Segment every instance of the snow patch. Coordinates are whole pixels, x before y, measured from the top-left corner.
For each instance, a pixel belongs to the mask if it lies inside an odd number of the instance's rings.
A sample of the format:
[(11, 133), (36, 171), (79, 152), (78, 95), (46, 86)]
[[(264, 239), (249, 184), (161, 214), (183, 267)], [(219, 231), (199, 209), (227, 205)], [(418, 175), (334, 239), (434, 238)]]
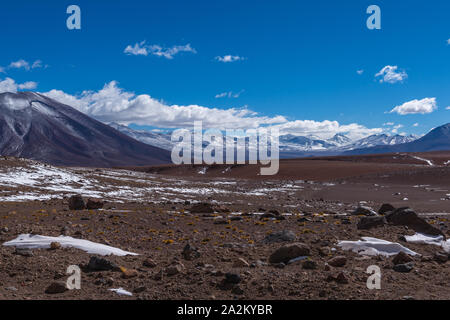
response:
[(21, 249), (49, 249), (52, 242), (59, 242), (63, 248), (74, 248), (82, 250), (90, 254), (96, 254), (104, 256), (109, 255), (125, 256), (128, 255), (137, 255), (136, 253), (128, 252), (117, 248), (81, 239), (76, 239), (71, 237), (65, 236), (54, 237), (37, 235), (22, 234), (15, 239), (4, 243), (3, 246), (12, 246)]
[(414, 256), (419, 254), (405, 247), (400, 244), (380, 239), (369, 237), (362, 237), (362, 240), (354, 241), (339, 241), (338, 246), (345, 250), (349, 250), (362, 255), (377, 256), (375, 255), (392, 256), (397, 254), (401, 252)]

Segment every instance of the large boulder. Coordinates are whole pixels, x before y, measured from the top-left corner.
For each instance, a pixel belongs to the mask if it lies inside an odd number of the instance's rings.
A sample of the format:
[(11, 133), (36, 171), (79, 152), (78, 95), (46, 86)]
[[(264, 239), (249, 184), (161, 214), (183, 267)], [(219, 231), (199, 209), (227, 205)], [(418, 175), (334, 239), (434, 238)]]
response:
[(385, 225), (387, 222), (385, 217), (381, 216), (371, 216), (367, 217), (362, 217), (361, 218), (357, 225), (357, 229), (363, 230), (367, 230), (373, 228)]
[(378, 211), (379, 214), (384, 215), (389, 212), (391, 212), (395, 210), (395, 207), (390, 204), (386, 203), (382, 205)]
[(296, 237), (295, 233), (291, 231), (285, 230), (277, 232), (273, 233), (272, 233), (266, 236), (263, 240), (264, 243), (268, 243), (287, 242), (291, 242), (295, 241)]
[(86, 208), (90, 210), (97, 210), (103, 208), (104, 204), (104, 201), (100, 199), (89, 198), (86, 205)]
[(287, 264), (291, 260), (298, 257), (303, 256), (310, 256), (310, 249), (306, 244), (302, 243), (294, 243), (292, 244), (285, 245), (281, 247), (274, 252), (272, 254), (269, 258), (269, 263), (283, 263)]
[(405, 208), (400, 208), (386, 215), (386, 221), (394, 225), (399, 225), (406, 226), (414, 230), (419, 233), (430, 235), (441, 235), (445, 237), (444, 233), (442, 231), (431, 225), (422, 218), (420, 218), (411, 208), (403, 207)]
[(68, 203), (70, 211), (71, 210), (83, 210), (87, 207), (86, 206), (85, 202), (81, 195), (74, 195), (70, 197)]
[(378, 215), (372, 208), (363, 206), (359, 206), (359, 207), (355, 209), (352, 213), (352, 215), (357, 215), (372, 216), (376, 216)]

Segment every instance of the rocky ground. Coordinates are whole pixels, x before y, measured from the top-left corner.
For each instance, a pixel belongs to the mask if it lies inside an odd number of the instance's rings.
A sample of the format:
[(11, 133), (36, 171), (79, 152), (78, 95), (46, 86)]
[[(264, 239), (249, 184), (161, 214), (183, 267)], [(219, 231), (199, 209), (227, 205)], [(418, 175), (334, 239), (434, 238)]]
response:
[[(399, 185), (380, 178), (378, 184), (373, 182), (373, 172), (367, 176), (367, 181), (350, 177), (318, 182), (290, 179), (251, 180), (228, 177), (221, 178), (183, 177), (122, 170), (55, 168), (24, 160), (6, 159), (0, 163), (0, 175), (2, 187), (0, 210), (0, 244), (12, 240), (21, 234), (35, 234), (55, 237), (64, 235), (108, 245), (139, 254), (135, 256), (98, 256), (73, 248), (62, 248), (55, 242), (52, 249), (20, 250), (7, 246), (0, 246), (0, 299), (450, 299), (448, 254), (440, 246), (406, 243), (403, 236), (412, 235), (423, 226), (449, 237), (448, 192), (445, 185)], [(367, 256), (341, 249), (337, 243), (342, 240), (358, 240), (365, 235), (398, 243), (420, 254), (416, 256)], [(357, 207), (368, 207), (377, 211), (384, 202), (390, 202), (396, 207), (411, 206), (423, 220), (420, 224), (408, 219), (398, 222), (391, 211), (371, 218), (374, 213)], [(104, 204), (101, 209), (74, 210), (74, 201), (69, 198), (74, 194), (100, 199)], [(65, 290), (66, 270), (71, 265), (79, 265), (81, 270), (81, 290)], [(381, 268), (381, 290), (368, 290), (366, 283), (369, 276), (366, 271), (371, 264)], [(360, 229), (363, 219), (379, 219), (371, 229)], [(110, 290), (119, 288), (129, 291), (133, 296), (121, 295)], [(307, 257), (302, 260), (286, 263), (297, 256)], [(421, 169), (414, 164), (413, 170)]]

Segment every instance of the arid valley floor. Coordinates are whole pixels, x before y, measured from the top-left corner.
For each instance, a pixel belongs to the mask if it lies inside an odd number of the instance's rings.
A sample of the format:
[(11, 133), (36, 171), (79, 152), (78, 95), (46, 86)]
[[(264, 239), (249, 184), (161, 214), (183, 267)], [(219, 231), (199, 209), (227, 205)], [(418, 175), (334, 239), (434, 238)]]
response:
[[(359, 205), (377, 210), (386, 202), (397, 208), (409, 207), (446, 236), (450, 236), (450, 151), (425, 154), (403, 154), (282, 160), (279, 175), (266, 177), (258, 176), (259, 166), (163, 166), (148, 168), (104, 169), (55, 167), (28, 160), (9, 158), (0, 158), (0, 240), (2, 244), (24, 234), (32, 234), (57, 237), (62, 235), (93, 241), (132, 252), (139, 255), (102, 257), (117, 267), (104, 271), (94, 270), (87, 265), (93, 255), (77, 249), (57, 246), (53, 249), (18, 251), (13, 247), (0, 245), (0, 299), (450, 299), (450, 270), (445, 251), (440, 246), (405, 242), (403, 237), (417, 233), (411, 227), (388, 223), (369, 229), (357, 229), (362, 214), (352, 214)], [(413, 266), (409, 272), (399, 272), (393, 269), (393, 257), (364, 255), (343, 249), (337, 245), (339, 241), (358, 240), (362, 237), (372, 237), (398, 243), (419, 254), (410, 258)], [(52, 294), (45, 291), (54, 282), (61, 283), (67, 280), (66, 270), (69, 265), (81, 266), (81, 289)], [(269, 258), (278, 248), (300, 242), (307, 258), (289, 263), (270, 263)], [(77, 194), (87, 198), (101, 199), (105, 204), (100, 210), (69, 210), (69, 197)], [(365, 271), (370, 264), (381, 268), (381, 290), (369, 290), (366, 285), (369, 275)], [(122, 288), (130, 292), (132, 296), (116, 294), (111, 288)]]

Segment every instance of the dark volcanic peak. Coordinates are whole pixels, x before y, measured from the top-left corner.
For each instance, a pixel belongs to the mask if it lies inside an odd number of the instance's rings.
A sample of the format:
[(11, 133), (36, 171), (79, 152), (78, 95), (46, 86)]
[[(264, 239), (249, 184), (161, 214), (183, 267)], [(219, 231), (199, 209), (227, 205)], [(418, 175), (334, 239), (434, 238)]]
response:
[(98, 121), (93, 119), (69, 106), (63, 104), (39, 94), (31, 92), (22, 92), (18, 93), (0, 93), (0, 154), (28, 158), (50, 163), (55, 165), (105, 167), (117, 166), (158, 164), (170, 162), (170, 152), (142, 143)]
[(357, 149), (347, 152), (347, 154), (368, 154), (400, 152), (418, 152), (439, 151), (443, 151), (450, 150), (450, 123), (441, 126), (436, 128), (432, 130), (424, 136), (414, 141), (391, 146), (379, 146), (368, 148), (361, 149)]

